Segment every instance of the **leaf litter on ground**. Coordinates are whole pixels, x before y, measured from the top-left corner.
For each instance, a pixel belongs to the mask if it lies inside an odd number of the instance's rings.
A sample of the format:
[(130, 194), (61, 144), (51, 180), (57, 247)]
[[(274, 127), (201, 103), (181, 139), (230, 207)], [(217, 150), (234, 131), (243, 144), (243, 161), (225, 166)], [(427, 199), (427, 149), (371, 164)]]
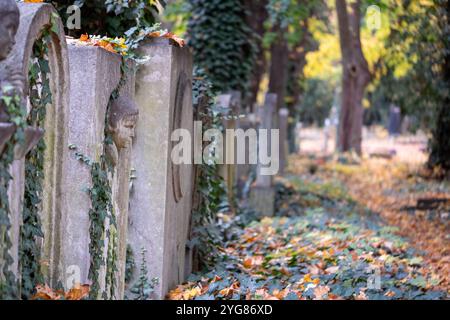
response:
[[(375, 190), (378, 184), (358, 186), (355, 179), (351, 180), (343, 179), (354, 175), (365, 176), (374, 168), (364, 167), (359, 170), (342, 167), (338, 169), (326, 164), (315, 173), (293, 172), (287, 177), (277, 179), (276, 216), (256, 219), (246, 224), (229, 224), (227, 239), (218, 252), (217, 262), (210, 270), (190, 276), (187, 283), (178, 286), (168, 294), (168, 299), (238, 299), (255, 300), (358, 299), (449, 299), (448, 279), (441, 269), (429, 267), (425, 253), (419, 248), (412, 246), (410, 238), (403, 237), (402, 225), (393, 223), (382, 211), (386, 208), (371, 206), (367, 198), (353, 190), (363, 187), (369, 193), (381, 196), (383, 189)], [(242, 220), (242, 217), (227, 216), (226, 220)]]

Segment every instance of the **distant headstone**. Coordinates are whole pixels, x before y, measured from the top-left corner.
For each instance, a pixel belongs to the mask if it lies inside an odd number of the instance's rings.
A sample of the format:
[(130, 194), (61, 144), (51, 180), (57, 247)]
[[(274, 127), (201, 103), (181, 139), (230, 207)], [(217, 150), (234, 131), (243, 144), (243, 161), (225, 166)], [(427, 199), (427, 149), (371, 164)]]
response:
[(280, 151), (279, 149), (280, 155), (280, 166), (279, 171), (280, 169), (280, 174), (284, 174), (286, 167), (287, 169), (288, 163), (288, 120), (289, 112), (287, 108), (283, 108), (279, 110), (279, 122), (280, 136), (279, 134), (280, 139), (279, 143)]
[(397, 106), (391, 105), (390, 109), (389, 118), (389, 122), (388, 127), (389, 135), (394, 136), (399, 135), (401, 132), (401, 111), (399, 107)]
[[(241, 93), (238, 91), (231, 91), (233, 92), (217, 96), (217, 102), (218, 106), (228, 111), (228, 116), (223, 121), (224, 131), (224, 144), (225, 148), (224, 153), (224, 163), (220, 169), (221, 174), (225, 181), (227, 188), (228, 196), (230, 200), (234, 198), (234, 188), (237, 181), (237, 171), (236, 156), (237, 148), (235, 142), (230, 139), (227, 139), (225, 134), (227, 129), (237, 129), (240, 125), (240, 121), (239, 117), (241, 113), (242, 109)], [(233, 149), (233, 153), (227, 153), (227, 150), (230, 150)]]
[[(275, 208), (274, 209), (275, 192), (273, 188), (273, 176), (260, 174), (262, 165), (258, 162), (256, 180), (251, 190), (249, 202), (251, 207), (261, 214), (263, 216), (273, 216)], [(268, 93), (266, 97), (264, 106), (258, 110), (258, 115), (260, 122), (260, 129), (267, 129), (269, 132), (273, 127), (273, 119), (277, 103), (277, 95)], [(268, 150), (270, 150), (272, 141), (268, 140)]]

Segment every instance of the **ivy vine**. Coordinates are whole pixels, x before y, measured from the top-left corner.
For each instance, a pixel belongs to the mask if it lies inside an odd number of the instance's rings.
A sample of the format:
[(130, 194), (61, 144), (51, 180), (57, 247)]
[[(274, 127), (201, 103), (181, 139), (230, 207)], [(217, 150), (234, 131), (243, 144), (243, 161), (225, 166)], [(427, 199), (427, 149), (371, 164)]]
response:
[[(40, 268), (41, 248), (38, 244), (38, 240), (44, 237), (41, 224), (40, 215), (43, 190), (44, 170), (44, 158), (46, 147), (45, 139), (41, 139), (35, 148), (34, 148), (26, 155), (25, 162), (25, 189), (22, 216), (23, 223), (21, 227), (19, 250), (20, 257), (21, 285), (21, 295), (24, 300), (31, 297), (34, 292), (36, 285), (44, 283), (43, 275)], [(48, 57), (48, 42), (49, 32), (45, 31), (42, 37), (34, 43), (32, 55), (28, 73), (29, 89), (29, 96), (31, 109), (27, 118), (27, 125), (35, 127), (43, 127), (45, 121), (47, 106), (52, 104), (52, 95), (50, 85), (50, 71)]]
[[(229, 209), (229, 203), (224, 180), (219, 173), (219, 167), (212, 154), (208, 162), (202, 161), (202, 164), (197, 167), (198, 172), (195, 191), (197, 193), (198, 203), (192, 214), (192, 238), (189, 245), (197, 247), (198, 260), (202, 262), (201, 267), (207, 267), (213, 264), (217, 255), (216, 249), (220, 243), (220, 236), (216, 228), (217, 213)], [(215, 104), (215, 99), (216, 95), (211, 82), (203, 69), (197, 68), (194, 70), (193, 93), (193, 102), (195, 119), (202, 122), (204, 130), (213, 129), (223, 130), (222, 117), (227, 116), (226, 111)]]
[(14, 151), (15, 145), (24, 142), (25, 112), (20, 97), (12, 86), (3, 86), (0, 98), (0, 102), (6, 109), (12, 123), (16, 124), (16, 130), (13, 136), (7, 143), (3, 151), (0, 155), (0, 253), (3, 264), (0, 274), (0, 300), (17, 299), (19, 295), (18, 282), (14, 274), (10, 269), (13, 263), (13, 259), (10, 253), (12, 246), (12, 242), (10, 238), (10, 232), (11, 224), (10, 217), (11, 213), (10, 208), (8, 192), (10, 182), (13, 178), (10, 174), (10, 167), (14, 159)]
[[(90, 289), (90, 298), (97, 299), (100, 294), (100, 284), (99, 277), (102, 266), (106, 266), (106, 284), (105, 289), (101, 294), (103, 299), (113, 298), (115, 294), (116, 286), (115, 274), (118, 270), (117, 263), (118, 238), (116, 216), (114, 211), (112, 195), (112, 181), (114, 177), (114, 168), (111, 162), (106, 155), (106, 147), (114, 143), (108, 129), (108, 119), (105, 117), (103, 151), (100, 157), (99, 161), (94, 161), (78, 151), (76, 146), (70, 144), (69, 149), (75, 150), (75, 155), (77, 159), (90, 167), (90, 172), (92, 185), (87, 191), (90, 197), (91, 207), (89, 211), (89, 215), (90, 225), (89, 230), (90, 238), (89, 251), (91, 259), (88, 278), (92, 281)], [(107, 107), (106, 114), (108, 116), (111, 103), (119, 97), (120, 90), (124, 84), (126, 75), (128, 70), (125, 58), (122, 58), (121, 69), (121, 78), (117, 87), (112, 93)], [(106, 256), (104, 251), (106, 238), (108, 241)]]
[(141, 248), (142, 261), (141, 261), (139, 277), (135, 284), (129, 291), (135, 295), (134, 300), (149, 300), (159, 282), (159, 278), (152, 278), (150, 281), (148, 277), (148, 272), (146, 258), (146, 248)]

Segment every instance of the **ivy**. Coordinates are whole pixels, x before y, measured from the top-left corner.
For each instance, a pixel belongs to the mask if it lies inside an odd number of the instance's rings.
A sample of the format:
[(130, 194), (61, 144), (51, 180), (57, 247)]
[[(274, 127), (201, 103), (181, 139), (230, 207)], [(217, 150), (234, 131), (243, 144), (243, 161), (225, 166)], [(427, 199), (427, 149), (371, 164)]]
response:
[[(40, 253), (41, 249), (38, 243), (38, 239), (44, 237), (42, 229), (39, 215), (42, 209), (41, 205), (43, 190), (44, 168), (44, 155), (46, 148), (45, 140), (41, 139), (36, 147), (28, 153), (25, 159), (25, 187), (22, 219), (21, 234), (19, 248), (20, 259), (21, 283), (21, 295), (23, 299), (29, 298), (34, 292), (36, 285), (43, 283), (43, 276), (40, 269)], [(28, 76), (29, 82), (29, 97), (32, 108), (27, 118), (27, 124), (34, 127), (44, 127), (47, 106), (52, 103), (52, 98), (49, 75), (50, 73), (49, 63), (47, 59), (48, 55), (48, 48), (47, 41), (48, 31), (45, 31), (43, 36), (35, 42), (31, 59)]]
[(158, 278), (154, 278), (150, 280), (148, 278), (148, 274), (146, 258), (146, 248), (141, 249), (142, 260), (140, 268), (140, 272), (139, 277), (135, 285), (130, 289), (131, 293), (135, 294), (135, 300), (149, 300), (151, 296), (154, 291), (155, 287), (159, 282)]
[(252, 33), (245, 22), (245, 12), (241, 0), (189, 0), (191, 15), (188, 24), (188, 40), (189, 46), (193, 48), (194, 54), (194, 61), (200, 68), (204, 69), (206, 73), (212, 82), (215, 89), (222, 92), (233, 90), (237, 90), (244, 92), (247, 87), (252, 70), (254, 57), (256, 51)]
[(131, 280), (135, 269), (135, 265), (134, 254), (132, 249), (130, 245), (128, 243), (127, 247), (126, 254), (125, 277), (125, 282), (126, 284), (130, 283)]
[[(198, 173), (196, 191), (198, 198), (198, 207), (193, 209), (192, 218), (192, 228), (193, 236), (191, 242), (191, 246), (196, 245), (199, 257), (199, 261), (202, 261), (204, 267), (211, 265), (215, 261), (217, 247), (220, 243), (220, 235), (217, 230), (215, 224), (218, 212), (226, 210), (229, 205), (227, 195), (223, 178), (219, 174), (218, 166), (213, 157), (211, 157), (208, 162), (203, 161), (203, 163), (197, 167)], [(202, 69), (197, 68), (194, 70), (193, 93), (193, 100), (195, 119), (202, 122), (204, 130), (213, 129), (223, 130), (222, 121), (222, 117), (224, 110), (215, 105), (215, 93), (211, 82)]]
[(80, 18), (81, 30), (67, 30), (69, 35), (79, 37), (82, 33), (107, 35), (111, 37), (119, 37), (132, 27), (138, 24), (147, 26), (151, 26), (155, 21), (160, 9), (165, 5), (165, 1), (153, 0), (114, 0), (98, 1), (76, 0), (57, 1), (53, 0), (47, 0), (44, 2), (52, 3), (62, 18), (64, 26), (68, 24), (66, 22), (72, 12), (67, 10), (69, 6), (76, 5), (80, 8), (81, 20)]
[(10, 238), (10, 227), (11, 229), (9, 198), (8, 194), (9, 184), (12, 178), (9, 171), (11, 165), (14, 160), (14, 148), (16, 144), (24, 142), (24, 120), (25, 116), (20, 97), (11, 86), (3, 86), (0, 103), (4, 105), (10, 117), (10, 121), (16, 124), (16, 130), (12, 138), (7, 142), (4, 150), (0, 155), (0, 253), (3, 263), (2, 269), (0, 271), (0, 300), (13, 299), (17, 299), (19, 295), (18, 288), (18, 282), (14, 274), (10, 269), (13, 263), (13, 259), (10, 254), (10, 250), (12, 246), (12, 242)]

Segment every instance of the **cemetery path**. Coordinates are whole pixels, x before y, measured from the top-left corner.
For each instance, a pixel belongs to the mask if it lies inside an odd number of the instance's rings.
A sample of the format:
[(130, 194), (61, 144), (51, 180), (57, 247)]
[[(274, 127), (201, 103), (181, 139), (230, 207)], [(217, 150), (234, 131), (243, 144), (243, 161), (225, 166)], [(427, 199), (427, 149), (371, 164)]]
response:
[(252, 219), (250, 211), (237, 218), (230, 215), (219, 215), (219, 225), (225, 240), (218, 254), (216, 263), (209, 271), (191, 276), (188, 283), (179, 286), (169, 293), (168, 299), (445, 299), (449, 297), (449, 274), (448, 203), (429, 204), (432, 209), (424, 207), (423, 199), (445, 199), (450, 197), (449, 184), (428, 181), (417, 174), (417, 167), (406, 163), (384, 160), (364, 160), (359, 166), (296, 156), (290, 162), (292, 170), (283, 178), (277, 178), (276, 218)]

